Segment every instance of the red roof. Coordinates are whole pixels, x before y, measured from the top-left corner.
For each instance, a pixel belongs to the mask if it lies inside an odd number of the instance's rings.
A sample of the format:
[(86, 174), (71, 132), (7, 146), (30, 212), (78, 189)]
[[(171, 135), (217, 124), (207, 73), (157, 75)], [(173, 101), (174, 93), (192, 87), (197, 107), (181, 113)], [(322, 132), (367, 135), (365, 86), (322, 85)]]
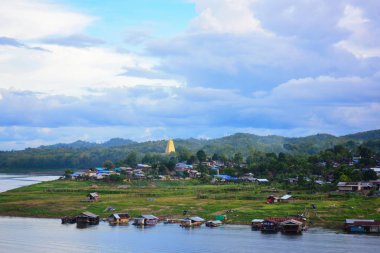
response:
[(265, 219), (268, 220), (276, 222), (281, 222), (286, 221), (291, 219), (295, 220), (300, 221), (300, 220), (293, 218), (276, 217), (275, 217), (273, 217)]

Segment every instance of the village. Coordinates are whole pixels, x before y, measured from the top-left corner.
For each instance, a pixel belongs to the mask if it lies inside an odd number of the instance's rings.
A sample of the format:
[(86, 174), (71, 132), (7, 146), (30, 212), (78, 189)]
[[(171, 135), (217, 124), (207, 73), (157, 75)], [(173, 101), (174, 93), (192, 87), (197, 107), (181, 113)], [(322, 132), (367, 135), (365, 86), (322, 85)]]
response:
[[(68, 180), (98, 182), (113, 182), (126, 183), (136, 181), (182, 181), (201, 180), (205, 171), (199, 172), (196, 168), (203, 167), (213, 175), (209, 179), (208, 183), (213, 185), (234, 184), (243, 184), (264, 185), (269, 187), (273, 185), (284, 185), (297, 186), (300, 181), (310, 183), (313, 179), (313, 185), (322, 186), (329, 191), (337, 195), (356, 194), (366, 196), (379, 197), (380, 179), (366, 181), (346, 182), (330, 180), (323, 180), (323, 176), (303, 177), (293, 177), (285, 178), (280, 182), (274, 182), (269, 179), (255, 177), (253, 173), (244, 173), (241, 177), (219, 173), (225, 168), (225, 164), (219, 161), (203, 161), (198, 164), (189, 164), (182, 162), (175, 164), (174, 172), (168, 175), (157, 175), (151, 164), (138, 164), (133, 168), (129, 166), (92, 168), (82, 172), (66, 173), (62, 179)], [(184, 209), (182, 218), (159, 218), (152, 214), (142, 214), (134, 218), (127, 213), (112, 213), (106, 218), (100, 219), (99, 215), (89, 212), (83, 212), (77, 216), (67, 217), (62, 217), (62, 224), (69, 224), (76, 223), (80, 229), (89, 225), (97, 225), (101, 220), (107, 221), (112, 225), (127, 225), (131, 219), (134, 226), (153, 226), (161, 221), (168, 225), (177, 223), (186, 228), (199, 227), (204, 224), (208, 227), (218, 227), (228, 222), (228, 210), (221, 214), (214, 215), (214, 219), (207, 220), (198, 216), (192, 216)], [(251, 229), (267, 233), (301, 234), (313, 225), (305, 213), (290, 214), (286, 217), (272, 217), (262, 218), (252, 217), (251, 224)], [(347, 217), (342, 226), (344, 231), (350, 233), (380, 233), (380, 221), (369, 219)], [(266, 205), (288, 204), (297, 203), (297, 197), (289, 191), (282, 195), (271, 194), (266, 197)], [(102, 201), (99, 192), (89, 192), (86, 201), (93, 202)], [(174, 144), (171, 139), (167, 145), (166, 152), (167, 156), (175, 151)], [(316, 204), (311, 204), (310, 211), (317, 217), (318, 212)], [(355, 156), (350, 162), (351, 166), (361, 159)], [(379, 176), (380, 168), (369, 168)], [(108, 211), (114, 211), (114, 207), (108, 207)], [(340, 166), (334, 162), (335, 167)]]

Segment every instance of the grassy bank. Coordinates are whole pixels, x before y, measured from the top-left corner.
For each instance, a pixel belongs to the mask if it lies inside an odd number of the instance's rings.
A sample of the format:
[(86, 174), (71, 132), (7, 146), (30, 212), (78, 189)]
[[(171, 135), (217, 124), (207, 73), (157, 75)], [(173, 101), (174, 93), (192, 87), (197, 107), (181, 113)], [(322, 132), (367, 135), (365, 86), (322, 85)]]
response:
[[(218, 185), (201, 185), (196, 182), (188, 181), (156, 181), (152, 182), (138, 181), (121, 185), (101, 182), (82, 182), (57, 180), (19, 188), (0, 194), (0, 215), (35, 217), (61, 217), (67, 215), (75, 215), (83, 211), (90, 211), (98, 214), (102, 217), (107, 217), (111, 212), (105, 210), (109, 206), (116, 208), (116, 212), (127, 212), (134, 216), (151, 213), (162, 218), (167, 217), (171, 218), (182, 217), (183, 210), (187, 210), (190, 215), (197, 215), (207, 219), (211, 218), (216, 214), (223, 213), (227, 210), (232, 210), (227, 214), (229, 223), (249, 224), (253, 218), (261, 218), (293, 215), (307, 212), (313, 225), (333, 228), (340, 227), (345, 218), (367, 218), (380, 219), (380, 198), (368, 198), (355, 195), (343, 195), (322, 193), (310, 194), (300, 191), (291, 192), (296, 198), (294, 203), (265, 204), (266, 197), (270, 194), (282, 195), (286, 191), (276, 190), (271, 187), (248, 184)], [(85, 202), (87, 193), (95, 191), (100, 194), (101, 202)], [(311, 204), (316, 204), (317, 212), (311, 209)]]

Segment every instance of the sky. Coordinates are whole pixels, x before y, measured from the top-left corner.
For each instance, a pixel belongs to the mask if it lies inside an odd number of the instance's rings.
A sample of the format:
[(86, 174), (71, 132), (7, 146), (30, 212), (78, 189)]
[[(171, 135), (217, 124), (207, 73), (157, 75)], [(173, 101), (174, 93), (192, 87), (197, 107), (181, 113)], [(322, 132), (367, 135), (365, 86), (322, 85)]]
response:
[(376, 0), (180, 0), (2, 0), (0, 12), (0, 150), (15, 150), (57, 143), (67, 143), (79, 140), (102, 142), (115, 137), (142, 141), (173, 138), (215, 138), (241, 132), (263, 135), (304, 136), (319, 133), (341, 135), (380, 128), (380, 2)]

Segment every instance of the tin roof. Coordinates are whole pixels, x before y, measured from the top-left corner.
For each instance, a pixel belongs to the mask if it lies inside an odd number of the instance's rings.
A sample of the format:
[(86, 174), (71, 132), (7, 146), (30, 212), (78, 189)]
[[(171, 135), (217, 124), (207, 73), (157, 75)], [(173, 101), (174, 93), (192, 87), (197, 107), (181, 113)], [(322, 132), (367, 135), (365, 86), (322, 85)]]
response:
[(347, 219), (346, 218), (345, 223), (350, 224), (352, 224), (356, 222), (375, 222), (375, 220), (371, 219)]
[(292, 195), (287, 194), (283, 196), (279, 199), (283, 200), (287, 200), (293, 197), (292, 196)]
[(146, 214), (142, 215), (141, 214), (140, 218), (151, 219), (157, 219), (159, 218), (153, 215), (149, 215), (151, 214), (145, 215)]
[(265, 220), (263, 219), (254, 219), (250, 222), (263, 222)]
[(80, 215), (87, 216), (92, 218), (96, 218), (99, 217), (99, 216), (93, 213), (89, 212), (83, 212), (79, 215), (82, 216)]

